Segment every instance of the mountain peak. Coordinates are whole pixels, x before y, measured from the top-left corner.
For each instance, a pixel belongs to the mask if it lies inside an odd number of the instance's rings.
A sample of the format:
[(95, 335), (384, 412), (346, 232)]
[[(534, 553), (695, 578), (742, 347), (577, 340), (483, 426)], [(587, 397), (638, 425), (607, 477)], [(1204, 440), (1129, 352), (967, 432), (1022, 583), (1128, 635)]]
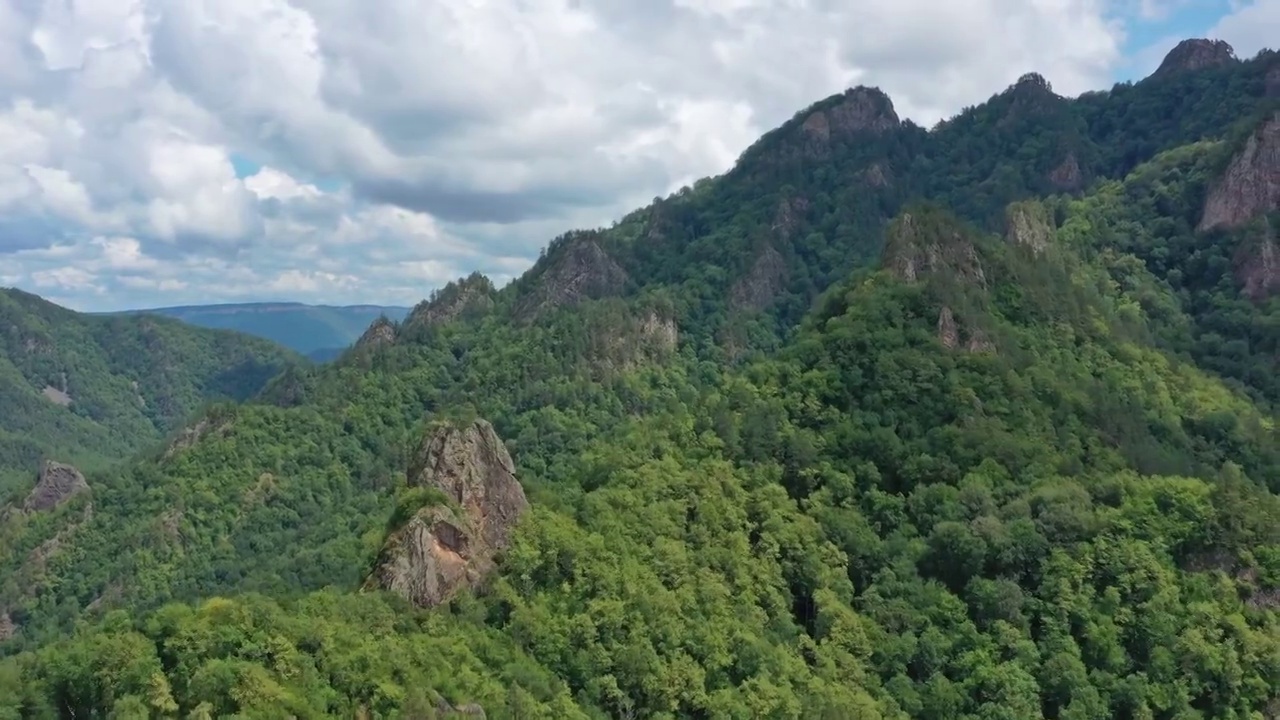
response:
[(1014, 90), (1024, 92), (1048, 93), (1053, 94), (1052, 85), (1044, 76), (1036, 72), (1029, 72), (1024, 74), (1018, 79), (1014, 85)]
[(572, 305), (587, 299), (595, 299), (620, 294), (630, 282), (628, 274), (600, 245), (598, 232), (573, 232), (565, 235), (555, 241), (529, 275), (532, 289), (518, 304), (517, 315), (527, 318), (554, 307)]
[(803, 121), (802, 128), (807, 135), (824, 143), (833, 138), (864, 131), (881, 132), (897, 127), (901, 122), (888, 95), (878, 88), (863, 86), (857, 86), (848, 90), (815, 108)]
[(1169, 52), (1153, 75), (1153, 77), (1164, 76), (1186, 70), (1197, 70), (1229, 64), (1237, 61), (1234, 49), (1225, 41), (1200, 38), (1182, 40)]
[(470, 275), (450, 282), (445, 287), (433, 292), (430, 298), (417, 304), (409, 314), (404, 322), (405, 328), (424, 327), (433, 327), (450, 322), (456, 318), (482, 312), (493, 306), (493, 299), (496, 289), (489, 278), (478, 272), (474, 272)]

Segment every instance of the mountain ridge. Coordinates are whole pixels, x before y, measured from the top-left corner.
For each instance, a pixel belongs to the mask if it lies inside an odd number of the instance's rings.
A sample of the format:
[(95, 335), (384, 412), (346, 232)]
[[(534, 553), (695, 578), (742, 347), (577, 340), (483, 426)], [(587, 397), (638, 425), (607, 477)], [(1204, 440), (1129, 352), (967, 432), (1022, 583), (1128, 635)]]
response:
[(338, 305), (308, 304), (296, 302), (247, 302), (204, 305), (187, 305), (116, 311), (102, 315), (156, 315), (175, 318), (196, 326), (237, 331), (267, 339), (320, 361), (327, 361), (355, 342), (367, 324), (378, 317), (385, 316), (398, 321), (403, 319), (410, 311), (408, 307), (367, 304)]

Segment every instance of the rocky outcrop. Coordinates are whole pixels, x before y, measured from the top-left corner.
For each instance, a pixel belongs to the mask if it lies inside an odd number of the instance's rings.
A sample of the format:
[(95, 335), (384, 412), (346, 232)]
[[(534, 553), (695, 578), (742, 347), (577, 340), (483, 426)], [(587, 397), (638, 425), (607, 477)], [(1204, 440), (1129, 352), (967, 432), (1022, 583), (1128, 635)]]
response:
[(943, 346), (949, 349), (955, 349), (959, 344), (959, 329), (952, 310), (947, 306), (943, 306), (940, 312), (937, 324), (937, 331), (939, 340)]
[(1248, 139), (1211, 190), (1205, 203), (1199, 230), (1204, 231), (1220, 228), (1234, 228), (1242, 226), (1260, 216), (1280, 208), (1280, 111), (1267, 119)]
[(17, 628), (10, 616), (7, 612), (0, 612), (0, 642), (3, 642), (13, 637), (17, 633)]
[(1192, 71), (1235, 63), (1237, 59), (1231, 45), (1221, 40), (1197, 39), (1188, 39), (1180, 42), (1168, 53), (1152, 77), (1163, 77), (1184, 71)]
[(488, 421), (478, 420), (463, 425), (443, 423), (430, 430), (416, 452), (408, 472), (409, 486), (439, 490), (448, 501), (444, 504), (432, 504), (417, 510), (405, 524), (391, 532), (366, 587), (379, 587), (399, 594), (422, 608), (442, 604), (463, 588), (476, 586), (493, 568), (496, 554), (509, 547), (513, 527), (529, 505), (515, 474), (515, 467), (505, 447)]
[(53, 509), (64, 504), (76, 495), (89, 491), (89, 486), (80, 471), (73, 466), (51, 461), (46, 461), (41, 471), (36, 485), (24, 501), (23, 508), (24, 512), (39, 512)]
[(983, 353), (994, 352), (996, 348), (994, 344), (981, 329), (974, 328), (970, 330), (970, 334), (965, 347), (967, 352), (972, 353)]
[(471, 718), (477, 720), (484, 720), (488, 716), (481, 705), (474, 703), (468, 703), (457, 706), (452, 705), (442, 697), (436, 701), (436, 709), (441, 718), (456, 718), (460, 720), (464, 718)]
[(1245, 296), (1254, 301), (1261, 301), (1280, 293), (1280, 251), (1272, 227), (1265, 225), (1256, 239), (1246, 242), (1237, 252), (1234, 259), (1236, 280), (1242, 285), (1242, 291)]
[(879, 189), (891, 186), (893, 181), (891, 173), (885, 166), (880, 163), (874, 163), (861, 173), (862, 180), (870, 187)]
[(65, 407), (69, 407), (73, 401), (71, 397), (66, 391), (50, 385), (43, 388), (41, 392), (44, 397), (55, 404)]
[(591, 343), (585, 356), (594, 370), (629, 370), (648, 363), (661, 362), (672, 354), (678, 346), (679, 332), (676, 321), (670, 312), (652, 309), (645, 311), (624, 311), (620, 318), (616, 313), (584, 319), (589, 325)]
[(1064, 100), (1054, 92), (1048, 80), (1038, 73), (1030, 72), (1021, 76), (1016, 83), (1008, 88), (1001, 96), (1008, 104), (1002, 116), (997, 122), (997, 128), (1005, 129), (1021, 121), (1046, 115), (1056, 110), (1065, 108)]
[(781, 200), (776, 211), (771, 226), (771, 230), (776, 237), (785, 240), (790, 239), (796, 231), (803, 223), (810, 204), (806, 198), (800, 197), (794, 197)]
[(759, 311), (768, 306), (785, 286), (788, 273), (785, 261), (779, 252), (770, 244), (765, 247), (746, 275), (741, 278), (731, 287), (729, 297), (730, 306), (737, 310)]
[(802, 121), (801, 128), (806, 136), (821, 145), (827, 144), (834, 138), (840, 138), (862, 132), (878, 133), (898, 127), (901, 122), (889, 97), (877, 88), (860, 86), (846, 91), (837, 103), (823, 109), (814, 110)]
[(1013, 244), (1026, 247), (1038, 255), (1044, 252), (1052, 241), (1053, 227), (1046, 208), (1039, 202), (1032, 200), (1013, 203), (1008, 206), (1005, 213), (1005, 235), (1007, 240)]
[(470, 276), (451, 282), (443, 288), (433, 293), (430, 298), (414, 307), (405, 320), (404, 327), (408, 329), (416, 329), (440, 326), (459, 318), (483, 313), (493, 308), (495, 289), (491, 281), (482, 274), (475, 273)]
[(1064, 160), (1049, 173), (1048, 178), (1052, 186), (1058, 191), (1076, 191), (1084, 186), (1084, 177), (1075, 154), (1069, 152)]
[(193, 425), (182, 428), (166, 447), (163, 458), (168, 459), (194, 446), (206, 437), (216, 435), (225, 435), (231, 425), (231, 419), (227, 417), (217, 417), (210, 415), (201, 418)]
[[(944, 305), (940, 311), (937, 326), (938, 339), (943, 346), (953, 350), (962, 346), (962, 329), (951, 308)], [(994, 345), (983, 331), (979, 328), (965, 327), (963, 333), (964, 337), (963, 348), (970, 353), (977, 353), (994, 351)]]
[(584, 233), (566, 240), (548, 255), (546, 269), (534, 278), (534, 287), (518, 305), (517, 314), (527, 318), (557, 307), (572, 305), (588, 299), (596, 299), (620, 294), (630, 282), (629, 274), (605, 252), (592, 233)]
[(913, 282), (929, 274), (945, 274), (961, 281), (987, 287), (983, 268), (973, 243), (952, 221), (934, 212), (923, 215), (905, 211), (889, 226), (882, 264), (890, 273), (902, 280)]
[(679, 334), (677, 324), (674, 318), (663, 316), (656, 312), (650, 312), (641, 319), (639, 326), (639, 333), (642, 341), (650, 343), (665, 351), (672, 351), (677, 347)]
[(394, 344), (396, 337), (396, 324), (384, 315), (374, 320), (354, 345), (356, 349), (373, 349)]

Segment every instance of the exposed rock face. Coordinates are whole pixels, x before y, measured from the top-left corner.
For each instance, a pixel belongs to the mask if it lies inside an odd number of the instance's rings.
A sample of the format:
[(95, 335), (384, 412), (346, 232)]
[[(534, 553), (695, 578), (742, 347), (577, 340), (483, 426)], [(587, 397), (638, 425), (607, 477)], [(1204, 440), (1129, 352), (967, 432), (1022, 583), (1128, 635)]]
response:
[(676, 350), (679, 334), (676, 320), (667, 313), (651, 310), (629, 316), (621, 324), (614, 320), (608, 323), (594, 322), (590, 332), (592, 344), (587, 354), (595, 369), (631, 369), (646, 363), (659, 362)]
[(1062, 162), (1049, 173), (1049, 180), (1053, 187), (1061, 191), (1071, 191), (1080, 189), (1084, 183), (1083, 174), (1074, 153), (1069, 153)]
[(380, 316), (371, 323), (355, 344), (355, 348), (375, 348), (393, 344), (396, 338), (396, 326), (387, 316)]
[(1182, 41), (1168, 53), (1152, 77), (1160, 77), (1183, 71), (1191, 71), (1229, 64), (1237, 61), (1233, 48), (1227, 42), (1220, 40), (1196, 39), (1188, 39)]
[(892, 183), (892, 177), (887, 168), (880, 163), (875, 163), (866, 169), (862, 174), (863, 179), (870, 187), (877, 188), (882, 188), (889, 187)]
[(1234, 157), (1223, 175), (1213, 187), (1207, 198), (1199, 228), (1202, 231), (1218, 228), (1233, 228), (1242, 226), (1255, 218), (1280, 208), (1280, 111), (1266, 120), (1250, 137), (1241, 151)]
[(8, 613), (0, 613), (0, 642), (6, 641), (14, 636), (17, 631), (16, 627)]
[(767, 307), (784, 287), (788, 273), (785, 261), (781, 255), (772, 245), (767, 245), (746, 275), (739, 279), (730, 290), (730, 305), (735, 309), (758, 311)]
[(170, 443), (162, 456), (167, 459), (194, 446), (204, 438), (211, 435), (222, 435), (231, 427), (231, 420), (227, 418), (218, 418), (207, 416), (202, 418), (193, 425), (183, 428)]
[(784, 239), (790, 239), (797, 228), (803, 223), (805, 215), (810, 206), (809, 201), (802, 197), (795, 197), (780, 201), (771, 228), (772, 232), (778, 237)]
[[(939, 314), (937, 329), (939, 341), (947, 348), (953, 350), (961, 346), (961, 328), (950, 307), (944, 305)], [(966, 328), (967, 339), (964, 344), (964, 349), (970, 353), (979, 353), (993, 351), (994, 345), (982, 330), (977, 328)]]
[(890, 225), (882, 265), (896, 277), (911, 282), (931, 273), (949, 273), (963, 281), (973, 283), (985, 288), (986, 284), (984, 272), (973, 244), (958, 228), (947, 226), (944, 222), (926, 230), (920, 218), (909, 212), (903, 214)]
[(564, 247), (559, 248), (549, 266), (537, 279), (537, 286), (520, 304), (517, 313), (525, 317), (553, 308), (618, 294), (631, 281), (626, 272), (610, 257), (589, 233), (565, 241)]
[(940, 312), (937, 327), (939, 340), (947, 349), (953, 349), (959, 345), (959, 329), (950, 306), (943, 306)]
[(90, 491), (84, 476), (75, 467), (47, 460), (41, 471), (36, 485), (24, 501), (23, 510), (27, 512), (38, 512), (53, 509), (63, 504), (79, 493)]
[(877, 88), (860, 86), (845, 91), (841, 102), (832, 107), (812, 112), (802, 123), (802, 130), (810, 138), (822, 144), (828, 143), (833, 137), (843, 137), (859, 132), (881, 132), (900, 126), (900, 120), (889, 97)]
[(1243, 295), (1255, 301), (1262, 301), (1280, 292), (1280, 251), (1273, 230), (1268, 226), (1263, 231), (1259, 239), (1247, 243), (1240, 248), (1235, 257), (1235, 274), (1237, 279), (1243, 286)]
[(406, 328), (434, 327), (448, 323), (460, 317), (485, 312), (493, 306), (495, 289), (491, 281), (483, 275), (477, 273), (450, 283), (414, 308), (407, 317), (404, 324)]
[(529, 505), (514, 472), (514, 464), (489, 422), (480, 419), (464, 426), (442, 425), (430, 432), (415, 454), (408, 476), (410, 486), (434, 488), (444, 493), (450, 504), (423, 507), (404, 526), (391, 533), (368, 584), (396, 592), (422, 608), (444, 603), (460, 589), (477, 585), (493, 567), (495, 554), (509, 547), (512, 528)]
[(73, 400), (70, 395), (63, 390), (52, 386), (46, 386), (41, 390), (44, 397), (54, 403), (64, 407), (68, 407), (72, 404)]
[(678, 327), (674, 318), (664, 317), (655, 312), (650, 312), (642, 318), (639, 329), (641, 337), (645, 340), (664, 350), (670, 351), (675, 349), (678, 343)]
[(1028, 247), (1037, 255), (1045, 251), (1052, 240), (1053, 228), (1047, 210), (1037, 201), (1024, 201), (1010, 204), (1006, 209), (1005, 220), (1006, 238), (1014, 244)]
[(979, 329), (973, 328), (971, 332), (970, 336), (966, 344), (966, 350), (970, 353), (983, 353), (995, 351), (995, 344)]
[(439, 698), (436, 704), (436, 708), (442, 718), (448, 717), (471, 718), (476, 718), (482, 720), (486, 719), (486, 714), (482, 707), (475, 703), (469, 703), (454, 707), (443, 698)]

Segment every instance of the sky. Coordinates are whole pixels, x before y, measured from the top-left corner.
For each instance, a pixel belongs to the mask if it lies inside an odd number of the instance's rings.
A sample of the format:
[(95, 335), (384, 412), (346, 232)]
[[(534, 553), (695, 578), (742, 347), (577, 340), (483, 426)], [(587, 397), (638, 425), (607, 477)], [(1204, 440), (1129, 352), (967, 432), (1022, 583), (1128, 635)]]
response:
[(700, 178), (725, 172), (751, 141), (816, 100), (858, 84), (878, 86), (891, 95), (899, 114), (927, 127), (1002, 90), (1028, 70), (1042, 73), (1060, 94), (1072, 95), (1147, 75), (1180, 38), (1224, 38), (1246, 59), (1280, 34), (1279, 0), (515, 0), (0, 0), (0, 286), (17, 286), (82, 311), (257, 300), (410, 305), (450, 280), (479, 269), (501, 285), (528, 267), (548, 240), (569, 229), (600, 226)]

